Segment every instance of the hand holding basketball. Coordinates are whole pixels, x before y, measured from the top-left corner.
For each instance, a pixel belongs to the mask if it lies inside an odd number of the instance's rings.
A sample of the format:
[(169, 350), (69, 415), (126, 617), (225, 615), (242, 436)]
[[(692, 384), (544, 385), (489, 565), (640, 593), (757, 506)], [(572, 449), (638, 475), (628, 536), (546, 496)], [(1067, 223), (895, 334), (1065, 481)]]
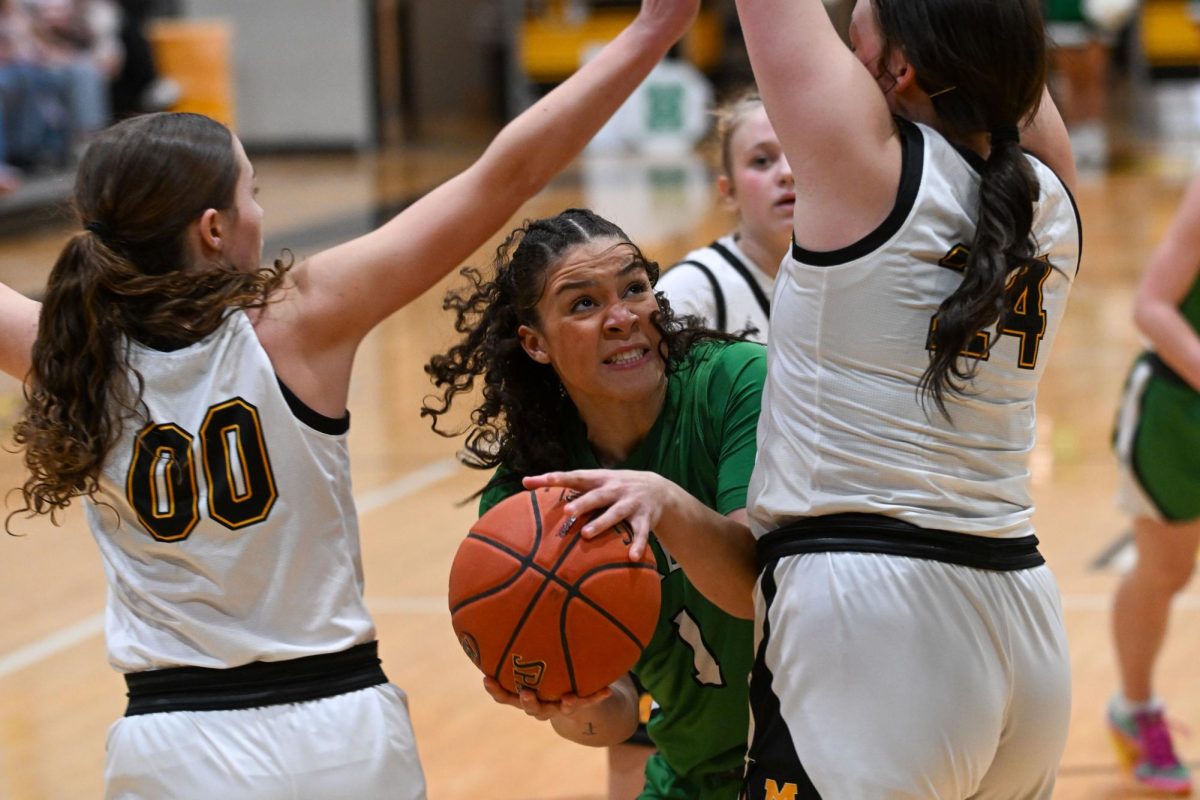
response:
[(650, 535), (661, 519), (664, 507), (678, 487), (672, 482), (655, 473), (630, 470), (605, 470), (601, 469), (550, 473), (524, 478), (523, 485), (530, 490), (548, 487), (560, 487), (572, 490), (576, 494), (566, 505), (565, 511), (574, 516), (596, 515), (581, 528), (581, 535), (588, 540), (608, 529), (624, 524), (633, 532), (628, 556), (632, 560), (640, 559), (646, 551)]
[(565, 695), (585, 697), (596, 693), (628, 673), (653, 635), (658, 621), (660, 598), (659, 576), (652, 551), (632, 560), (627, 549), (633, 538), (625, 527), (598, 529), (586, 539), (578, 531), (591, 517), (565, 511), (575, 492), (559, 487), (520, 492), (496, 504), (474, 524), (452, 562), (449, 583), (449, 602), (455, 634), (471, 660), (509, 694), (526, 688), (535, 691), (539, 700), (557, 700)]
[(613, 694), (608, 687), (603, 687), (599, 691), (583, 697), (570, 693), (564, 694), (557, 700), (541, 700), (535, 691), (521, 688), (517, 693), (509, 692), (491, 677), (484, 677), (484, 688), (497, 704), (507, 705), (520, 709), (530, 716), (542, 721), (551, 720), (556, 717), (570, 717), (583, 710), (609, 699)]

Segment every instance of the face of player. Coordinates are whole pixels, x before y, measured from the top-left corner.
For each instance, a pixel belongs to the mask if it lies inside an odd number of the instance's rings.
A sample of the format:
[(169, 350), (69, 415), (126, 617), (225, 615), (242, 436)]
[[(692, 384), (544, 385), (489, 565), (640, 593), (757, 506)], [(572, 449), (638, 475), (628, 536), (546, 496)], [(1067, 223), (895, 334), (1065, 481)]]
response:
[(245, 152), (242, 143), (234, 136), (235, 157), (239, 166), (239, 174), (235, 190), (233, 206), (222, 213), (229, 230), (224, 242), (224, 254), (232, 264), (244, 271), (252, 271), (260, 268), (262, 251), (262, 229), (263, 211), (256, 199), (257, 193), (255, 171)]
[[(892, 112), (897, 113), (894, 79), (896, 64), (883, 61), (884, 40), (879, 27), (878, 17), (871, 0), (857, 0), (851, 16), (848, 34), (851, 48), (860, 62), (864, 64), (884, 95)], [(889, 62), (894, 62), (898, 54), (894, 52)]]
[(659, 309), (646, 269), (631, 247), (614, 238), (601, 238), (568, 249), (556, 266), (550, 268), (541, 298), (536, 305), (537, 326), (521, 326), (519, 334), (527, 354), (536, 361), (553, 366), (569, 396), (581, 411), (622, 403), (646, 401), (658, 397), (665, 380), (664, 362), (659, 350), (661, 336), (650, 320)]
[(719, 190), (739, 215), (739, 232), (743, 239), (748, 239), (759, 245), (758, 249), (773, 254), (776, 263), (785, 254), (790, 240), (795, 199), (794, 178), (783, 149), (763, 107), (759, 106), (736, 127), (729, 140), (730, 174), (719, 182)]

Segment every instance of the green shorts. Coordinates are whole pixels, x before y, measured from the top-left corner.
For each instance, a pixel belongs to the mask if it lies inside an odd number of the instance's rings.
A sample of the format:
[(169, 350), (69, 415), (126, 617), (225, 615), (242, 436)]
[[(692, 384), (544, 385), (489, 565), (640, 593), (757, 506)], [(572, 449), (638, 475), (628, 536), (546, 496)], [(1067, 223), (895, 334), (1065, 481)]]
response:
[(1151, 516), (1172, 522), (1187, 522), (1200, 518), (1200, 395), (1154, 355), (1146, 353), (1136, 361), (1126, 383), (1114, 433), (1114, 447), (1123, 468), (1122, 506), (1133, 515)]
[(646, 782), (638, 800), (737, 800), (741, 791), (743, 770), (739, 769), (690, 777), (682, 777), (672, 769), (660, 753), (656, 752), (648, 761), (646, 767)]

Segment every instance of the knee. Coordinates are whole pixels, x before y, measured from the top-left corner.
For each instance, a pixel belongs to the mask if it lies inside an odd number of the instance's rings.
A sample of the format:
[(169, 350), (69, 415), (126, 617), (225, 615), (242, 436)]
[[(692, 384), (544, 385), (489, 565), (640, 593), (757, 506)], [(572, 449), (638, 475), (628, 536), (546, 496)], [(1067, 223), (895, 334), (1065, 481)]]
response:
[(1139, 564), (1138, 569), (1143, 584), (1152, 588), (1157, 592), (1172, 595), (1179, 592), (1187, 585), (1195, 571), (1195, 561), (1191, 559), (1178, 559), (1173, 561), (1161, 560), (1145, 564)]

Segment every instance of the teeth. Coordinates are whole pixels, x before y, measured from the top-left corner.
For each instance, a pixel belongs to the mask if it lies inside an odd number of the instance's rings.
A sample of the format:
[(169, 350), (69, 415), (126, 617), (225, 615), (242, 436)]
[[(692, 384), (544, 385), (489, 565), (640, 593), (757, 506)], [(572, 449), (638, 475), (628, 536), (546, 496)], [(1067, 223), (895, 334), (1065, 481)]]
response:
[(642, 351), (633, 350), (635, 351), (628, 351), (613, 357), (609, 361), (610, 364), (618, 365), (631, 362), (640, 359), (643, 355)]

